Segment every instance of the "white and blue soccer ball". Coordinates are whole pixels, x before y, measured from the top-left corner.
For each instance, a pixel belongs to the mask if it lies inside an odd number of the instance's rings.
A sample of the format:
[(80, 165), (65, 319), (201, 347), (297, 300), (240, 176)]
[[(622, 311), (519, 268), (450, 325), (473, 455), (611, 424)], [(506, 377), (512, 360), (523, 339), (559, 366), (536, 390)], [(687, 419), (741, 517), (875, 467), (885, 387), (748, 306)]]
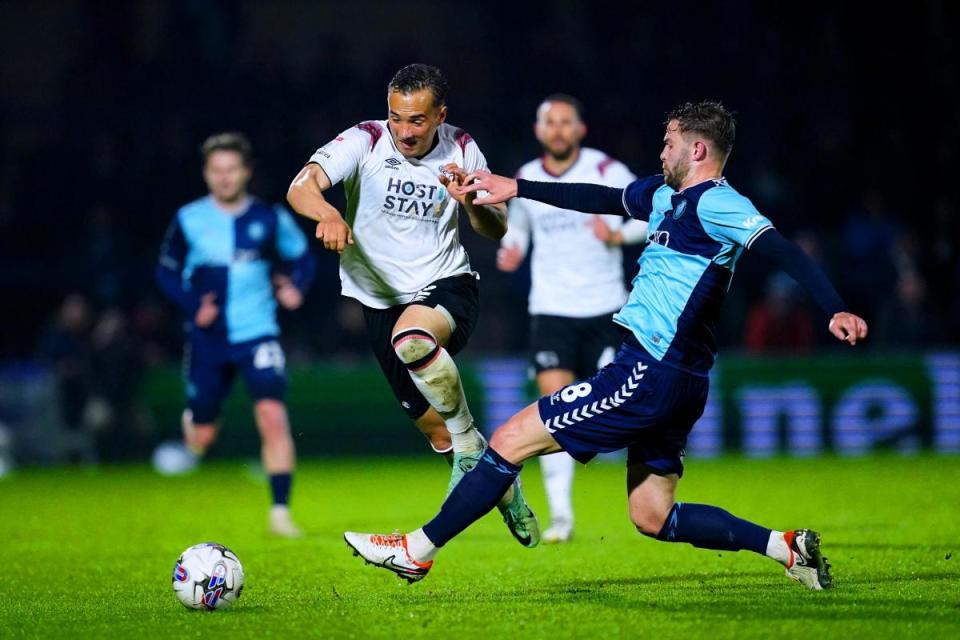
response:
[(194, 545), (184, 551), (177, 560), (173, 572), (172, 584), (175, 595), (184, 606), (193, 609), (215, 610), (229, 607), (240, 597), (244, 584), (244, 572), (239, 559), (234, 552), (223, 545), (211, 542)]
[(152, 455), (152, 463), (155, 470), (162, 475), (169, 476), (182, 475), (194, 470), (198, 464), (198, 456), (188, 449), (181, 441), (166, 441), (157, 446)]

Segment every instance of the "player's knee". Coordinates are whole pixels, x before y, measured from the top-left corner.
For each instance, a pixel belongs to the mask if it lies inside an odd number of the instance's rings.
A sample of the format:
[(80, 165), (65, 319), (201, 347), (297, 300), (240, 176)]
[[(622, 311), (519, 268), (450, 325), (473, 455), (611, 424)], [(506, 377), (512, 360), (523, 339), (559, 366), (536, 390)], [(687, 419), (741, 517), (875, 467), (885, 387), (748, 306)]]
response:
[(194, 424), (188, 445), (192, 448), (204, 451), (210, 447), (216, 439), (218, 431), (214, 425), (210, 424)]
[(522, 457), (523, 450), (526, 443), (520, 421), (514, 417), (509, 420), (495, 431), (490, 440), (490, 446), (505, 458), (512, 461)]
[(395, 352), (400, 360), (412, 368), (425, 364), (432, 357), (439, 347), (436, 337), (426, 329), (418, 327), (411, 327), (395, 333), (392, 338), (392, 344)]
[(289, 437), (289, 431), (286, 411), (284, 406), (281, 402), (271, 399), (262, 399), (256, 403), (255, 410), (258, 427), (262, 437), (266, 441), (273, 441)]
[(639, 533), (651, 537), (656, 537), (662, 529), (669, 515), (670, 507), (665, 510), (655, 505), (643, 504), (631, 504), (629, 511), (631, 521)]

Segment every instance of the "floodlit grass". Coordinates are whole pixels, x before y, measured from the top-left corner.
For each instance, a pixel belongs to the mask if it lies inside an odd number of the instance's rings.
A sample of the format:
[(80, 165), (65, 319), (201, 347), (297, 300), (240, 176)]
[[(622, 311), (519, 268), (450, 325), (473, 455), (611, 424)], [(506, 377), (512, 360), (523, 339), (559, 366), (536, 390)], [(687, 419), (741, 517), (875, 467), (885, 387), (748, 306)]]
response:
[[(960, 637), (960, 457), (689, 461), (679, 499), (720, 505), (740, 516), (777, 528), (812, 527), (822, 532), (824, 550), (834, 567), (836, 589), (815, 594), (786, 579), (777, 564), (748, 553), (720, 553), (655, 542), (635, 533), (626, 517), (622, 466), (603, 462), (578, 469), (576, 484), (577, 530), (571, 545), (526, 550), (514, 542), (496, 515), (489, 515), (448, 545), (425, 580), (412, 586), (351, 556), (341, 537), (343, 530), (388, 532), (418, 527), (436, 512), (446, 486), (447, 468), (435, 459), (316, 460), (303, 462), (294, 484), (294, 512), (309, 535), (301, 541), (276, 540), (264, 534), (268, 489), (253, 467), (239, 463), (212, 463), (190, 477), (161, 478), (144, 466), (24, 470), (0, 482), (0, 637), (206, 637), (223, 632), (231, 638), (296, 637), (590, 638), (643, 637), (691, 638), (798, 637)], [(185, 610), (175, 599), (170, 585), (174, 560), (185, 547), (212, 539), (236, 550), (248, 574), (244, 594), (234, 609), (209, 613)], [(532, 461), (523, 474), (533, 506), (544, 506), (537, 464)]]

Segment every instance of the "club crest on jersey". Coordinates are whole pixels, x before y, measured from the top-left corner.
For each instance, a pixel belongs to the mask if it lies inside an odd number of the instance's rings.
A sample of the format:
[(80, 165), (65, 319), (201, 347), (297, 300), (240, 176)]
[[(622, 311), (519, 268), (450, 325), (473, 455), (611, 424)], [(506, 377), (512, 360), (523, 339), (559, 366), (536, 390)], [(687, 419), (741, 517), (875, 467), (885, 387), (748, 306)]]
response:
[(253, 240), (261, 240), (264, 236), (265, 232), (264, 225), (259, 222), (254, 222), (249, 225), (247, 232), (249, 237)]
[(685, 199), (681, 199), (674, 208), (672, 212), (672, 219), (676, 220), (683, 216), (687, 207), (687, 202)]
[(437, 193), (437, 202), (434, 206), (434, 213), (437, 218), (441, 216), (445, 206), (447, 191), (444, 187), (440, 187)]

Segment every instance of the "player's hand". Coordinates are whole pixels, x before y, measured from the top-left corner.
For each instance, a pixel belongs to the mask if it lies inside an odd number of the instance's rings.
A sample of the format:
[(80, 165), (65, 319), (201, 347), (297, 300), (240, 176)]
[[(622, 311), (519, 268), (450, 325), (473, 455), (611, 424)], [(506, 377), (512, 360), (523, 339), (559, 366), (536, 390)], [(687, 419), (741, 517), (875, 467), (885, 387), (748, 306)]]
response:
[(454, 163), (450, 163), (442, 167), (438, 179), (452, 197), (466, 207), (474, 203), (475, 194), (468, 192), (464, 189), (467, 175), (464, 170)]
[(592, 216), (592, 226), (595, 237), (608, 246), (615, 247), (623, 244), (623, 234), (619, 231), (612, 231), (599, 214)]
[(275, 288), (275, 296), (282, 307), (288, 310), (294, 310), (300, 307), (303, 301), (303, 296), (301, 292), (286, 275), (280, 274), (276, 274), (273, 278), (273, 284)]
[(325, 249), (342, 253), (347, 245), (353, 245), (354, 241), (352, 235), (352, 231), (338, 211), (335, 215), (330, 214), (325, 216), (318, 222), (315, 235), (317, 239), (322, 241)]
[(194, 324), (200, 328), (206, 328), (214, 323), (219, 314), (219, 306), (215, 303), (216, 297), (216, 293), (211, 292), (204, 294), (201, 298), (201, 302), (194, 319)]
[(496, 265), (501, 271), (510, 272), (516, 271), (522, 262), (524, 257), (522, 252), (518, 246), (504, 246), (499, 249), (497, 253)]
[(868, 334), (868, 327), (866, 322), (858, 316), (847, 312), (839, 312), (833, 316), (829, 324), (829, 330), (838, 339), (846, 342), (851, 345), (855, 345), (858, 339), (865, 339)]
[(466, 176), (463, 189), (467, 192), (486, 191), (486, 195), (476, 197), (472, 202), (477, 205), (504, 203), (517, 195), (517, 180), (493, 174), (488, 171), (474, 171)]

